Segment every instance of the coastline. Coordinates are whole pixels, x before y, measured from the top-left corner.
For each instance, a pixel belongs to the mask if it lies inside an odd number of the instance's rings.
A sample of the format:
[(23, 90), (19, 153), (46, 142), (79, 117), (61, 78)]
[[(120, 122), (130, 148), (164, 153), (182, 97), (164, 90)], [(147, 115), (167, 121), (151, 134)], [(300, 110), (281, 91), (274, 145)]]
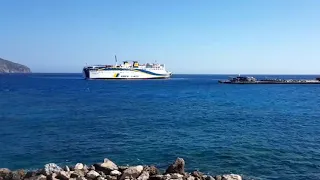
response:
[(71, 167), (70, 166), (60, 167), (54, 163), (45, 164), (43, 169), (28, 171), (21, 169), (13, 171), (6, 168), (0, 168), (0, 180), (71, 180), (168, 180), (172, 179), (177, 180), (242, 180), (242, 176), (235, 174), (226, 174), (211, 176), (212, 175), (207, 175), (196, 170), (192, 172), (185, 172), (185, 162), (183, 158), (178, 158), (163, 172), (153, 165), (145, 165), (119, 166), (110, 160), (106, 158), (102, 163), (96, 163), (92, 165), (86, 165), (78, 162), (75, 166)]

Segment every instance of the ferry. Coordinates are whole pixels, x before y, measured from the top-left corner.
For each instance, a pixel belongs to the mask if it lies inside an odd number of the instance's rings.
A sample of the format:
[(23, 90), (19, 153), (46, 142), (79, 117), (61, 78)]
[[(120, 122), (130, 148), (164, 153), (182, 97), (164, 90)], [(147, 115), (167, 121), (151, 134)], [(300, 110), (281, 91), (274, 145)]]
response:
[(137, 61), (132, 61), (132, 64), (128, 61), (123, 61), (123, 63), (119, 65), (117, 65), (117, 58), (115, 55), (115, 61), (116, 61), (115, 65), (99, 65), (85, 66), (83, 69), (83, 75), (85, 79), (164, 79), (169, 78), (172, 76), (172, 72), (167, 71), (165, 67), (165, 64), (153, 63), (139, 64), (139, 62)]

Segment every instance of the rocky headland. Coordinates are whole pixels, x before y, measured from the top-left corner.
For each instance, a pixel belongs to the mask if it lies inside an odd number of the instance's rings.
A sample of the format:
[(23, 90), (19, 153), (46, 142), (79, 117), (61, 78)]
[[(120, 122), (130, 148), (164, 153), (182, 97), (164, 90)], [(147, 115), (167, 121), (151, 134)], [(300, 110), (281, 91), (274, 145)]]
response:
[(218, 175), (214, 176), (206, 175), (198, 171), (188, 172), (185, 171), (185, 161), (181, 158), (177, 158), (175, 162), (168, 167), (163, 173), (156, 167), (152, 165), (119, 166), (115, 164), (115, 163), (108, 159), (104, 159), (104, 162), (91, 165), (88, 166), (82, 163), (78, 163), (73, 167), (66, 166), (62, 168), (56, 164), (52, 163), (46, 164), (43, 169), (31, 171), (20, 170), (12, 171), (6, 168), (0, 168), (0, 180), (23, 180), (21, 179), (30, 180), (242, 180), (242, 176), (235, 174), (228, 174)]
[(16, 63), (0, 58), (0, 73), (31, 73), (31, 72), (30, 68), (24, 65), (23, 65)]

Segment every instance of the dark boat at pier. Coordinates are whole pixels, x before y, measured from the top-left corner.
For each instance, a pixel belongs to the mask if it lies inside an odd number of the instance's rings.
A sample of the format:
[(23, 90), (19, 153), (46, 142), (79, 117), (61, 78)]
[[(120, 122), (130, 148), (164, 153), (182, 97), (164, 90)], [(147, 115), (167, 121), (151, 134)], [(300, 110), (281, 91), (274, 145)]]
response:
[(239, 76), (241, 75), (232, 78), (228, 80), (221, 80), (217, 81), (220, 83), (227, 84), (320, 84), (320, 77), (317, 78), (313, 80), (295, 79), (265, 79), (257, 80), (256, 78), (248, 76)]

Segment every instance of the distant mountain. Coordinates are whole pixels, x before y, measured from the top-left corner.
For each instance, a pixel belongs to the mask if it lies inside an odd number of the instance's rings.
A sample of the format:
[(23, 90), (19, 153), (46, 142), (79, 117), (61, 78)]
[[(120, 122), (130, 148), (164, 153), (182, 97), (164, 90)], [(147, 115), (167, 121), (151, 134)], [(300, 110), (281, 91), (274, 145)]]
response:
[(31, 73), (30, 67), (29, 69), (27, 66), (16, 63), (3, 59), (0, 58), (0, 73)]

